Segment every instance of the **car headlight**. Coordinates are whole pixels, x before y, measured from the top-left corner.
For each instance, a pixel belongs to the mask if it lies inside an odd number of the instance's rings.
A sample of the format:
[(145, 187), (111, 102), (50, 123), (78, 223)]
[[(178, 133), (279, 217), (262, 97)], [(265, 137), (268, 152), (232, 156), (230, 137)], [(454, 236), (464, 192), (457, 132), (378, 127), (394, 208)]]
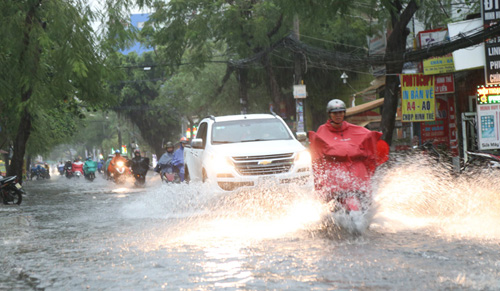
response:
[(228, 158), (230, 157), (222, 156), (218, 156), (214, 155), (213, 157), (212, 155), (211, 165), (212, 169), (217, 173), (226, 173), (231, 171), (234, 169), (234, 165), (230, 159)]
[(306, 151), (299, 152), (296, 157), (295, 159), (295, 163), (298, 164), (303, 164), (307, 165), (311, 164), (312, 160), (311, 155), (309, 152), (310, 151), (304, 150)]

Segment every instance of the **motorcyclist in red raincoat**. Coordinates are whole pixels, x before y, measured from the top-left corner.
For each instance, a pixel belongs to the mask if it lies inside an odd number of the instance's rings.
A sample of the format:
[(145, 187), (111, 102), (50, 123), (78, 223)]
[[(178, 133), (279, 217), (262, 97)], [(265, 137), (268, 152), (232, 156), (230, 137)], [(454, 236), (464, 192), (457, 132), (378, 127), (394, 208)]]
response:
[[(356, 196), (364, 198), (371, 195), (370, 179), (377, 167), (388, 159), (389, 147), (381, 138), (382, 133), (370, 130), (344, 121), (346, 110), (345, 103), (338, 99), (332, 99), (327, 106), (327, 111), (329, 115), (329, 120), (318, 128), (317, 132), (309, 131), (310, 146), (313, 158), (313, 167), (315, 187), (326, 203), (334, 199), (342, 204), (348, 204), (348, 209), (357, 210), (362, 206), (357, 202), (350, 201), (350, 197)], [(352, 202), (359, 205), (349, 205)]]
[(81, 158), (76, 158), (74, 162), (72, 164), (72, 172), (74, 173), (78, 171), (80, 172), (83, 177), (84, 172), (83, 169), (83, 167), (84, 163), (79, 159)]

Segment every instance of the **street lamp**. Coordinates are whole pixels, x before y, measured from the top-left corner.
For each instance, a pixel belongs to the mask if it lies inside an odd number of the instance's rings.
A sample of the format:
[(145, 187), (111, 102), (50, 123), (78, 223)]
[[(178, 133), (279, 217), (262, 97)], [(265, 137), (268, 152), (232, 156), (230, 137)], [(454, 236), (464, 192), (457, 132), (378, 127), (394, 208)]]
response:
[(348, 83), (347, 82), (348, 75), (344, 72), (343, 73), (341, 76), (341, 80), (342, 79), (344, 84)]

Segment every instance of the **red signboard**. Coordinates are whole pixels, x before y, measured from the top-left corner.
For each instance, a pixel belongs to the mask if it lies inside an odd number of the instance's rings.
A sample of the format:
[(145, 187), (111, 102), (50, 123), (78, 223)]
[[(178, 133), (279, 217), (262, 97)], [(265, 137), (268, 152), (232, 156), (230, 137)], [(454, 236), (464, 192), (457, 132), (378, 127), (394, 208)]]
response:
[(423, 143), (428, 140), (432, 140), (435, 145), (443, 144), (449, 147), (449, 114), (448, 103), (445, 96), (441, 97), (436, 97), (436, 118), (434, 121), (430, 121), (421, 123), (421, 137)]
[(451, 74), (447, 74), (445, 75), (436, 75), (435, 78), (435, 94), (442, 94), (453, 93), (455, 92), (453, 75)]

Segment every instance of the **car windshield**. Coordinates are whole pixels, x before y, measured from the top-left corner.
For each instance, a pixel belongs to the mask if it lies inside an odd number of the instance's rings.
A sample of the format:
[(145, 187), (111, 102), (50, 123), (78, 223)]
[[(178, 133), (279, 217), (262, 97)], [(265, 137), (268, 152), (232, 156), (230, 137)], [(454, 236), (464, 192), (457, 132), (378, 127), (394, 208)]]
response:
[(292, 138), (287, 129), (285, 124), (278, 119), (249, 119), (245, 120), (217, 122), (213, 125), (212, 135), (212, 144), (230, 143), (273, 140), (288, 140)]

